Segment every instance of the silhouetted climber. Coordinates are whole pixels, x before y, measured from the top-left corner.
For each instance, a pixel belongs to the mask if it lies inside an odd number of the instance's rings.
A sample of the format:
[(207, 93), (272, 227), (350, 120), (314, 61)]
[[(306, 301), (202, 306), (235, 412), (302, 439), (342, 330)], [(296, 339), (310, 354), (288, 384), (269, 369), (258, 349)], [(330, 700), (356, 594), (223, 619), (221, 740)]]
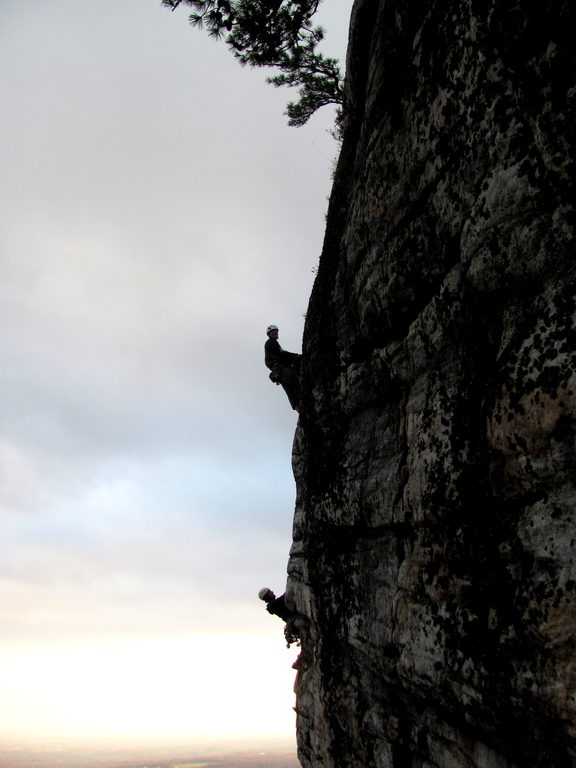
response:
[(293, 614), (285, 605), (285, 596), (284, 594), (277, 598), (275, 594), (269, 587), (263, 587), (258, 593), (258, 597), (266, 603), (266, 610), (270, 613), (278, 616), (286, 622), (292, 618)]
[(275, 325), (269, 325), (266, 330), (268, 338), (265, 344), (265, 364), (271, 371), (269, 378), (275, 383), (282, 385), (294, 410), (299, 411), (300, 405), (300, 377), (301, 355), (283, 350), (278, 341), (279, 328)]
[(295, 614), (286, 606), (284, 594), (277, 598), (275, 594), (269, 587), (264, 587), (258, 591), (258, 597), (266, 603), (266, 608), (269, 613), (279, 616), (286, 623), (284, 634), (288, 648), (293, 643), (299, 644), (299, 638), (298, 631), (293, 621)]

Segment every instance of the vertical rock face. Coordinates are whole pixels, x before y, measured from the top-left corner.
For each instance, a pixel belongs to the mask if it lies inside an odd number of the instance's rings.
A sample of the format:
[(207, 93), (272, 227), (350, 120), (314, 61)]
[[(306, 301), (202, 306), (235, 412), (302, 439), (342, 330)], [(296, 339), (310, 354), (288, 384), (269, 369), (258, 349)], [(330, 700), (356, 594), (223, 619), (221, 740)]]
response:
[(302, 654), (296, 682), (299, 755), (303, 766), (334, 768), (569, 767), (576, 754), (576, 577), (575, 246), (575, 98), (574, 11), (571, 2), (355, 0), (350, 35), (345, 136), (330, 205), (325, 244), (307, 318), (305, 337), (304, 403), (293, 454), (297, 499), (287, 598), (300, 615)]

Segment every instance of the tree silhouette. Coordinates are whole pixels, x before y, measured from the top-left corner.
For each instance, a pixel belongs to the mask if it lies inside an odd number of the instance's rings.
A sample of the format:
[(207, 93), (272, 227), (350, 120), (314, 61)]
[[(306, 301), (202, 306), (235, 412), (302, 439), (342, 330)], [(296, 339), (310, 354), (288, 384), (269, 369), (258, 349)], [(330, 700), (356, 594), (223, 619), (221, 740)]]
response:
[[(162, 0), (163, 5), (173, 10), (182, 4), (192, 7), (195, 11), (188, 17), (192, 25), (205, 28), (211, 36), (218, 39), (223, 38), (241, 64), (257, 67), (267, 66), (279, 69), (281, 73), (266, 80), (276, 86), (290, 86), (299, 88), (299, 100), (288, 104), (286, 112), (290, 126), (303, 126), (315, 111), (326, 104), (342, 104), (342, 79), (337, 59), (325, 57), (317, 51), (317, 46), (324, 36), (324, 28), (312, 25), (312, 18), (317, 11), (320, 0)], [(337, 123), (341, 116), (338, 109)]]

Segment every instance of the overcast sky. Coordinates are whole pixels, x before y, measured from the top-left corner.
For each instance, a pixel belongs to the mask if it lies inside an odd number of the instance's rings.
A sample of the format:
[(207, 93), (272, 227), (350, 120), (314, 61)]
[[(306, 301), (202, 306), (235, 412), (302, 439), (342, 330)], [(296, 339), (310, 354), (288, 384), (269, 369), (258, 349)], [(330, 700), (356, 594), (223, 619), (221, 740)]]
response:
[[(290, 93), (264, 83), (269, 71), (241, 68), (224, 46), (188, 25), (186, 8), (171, 13), (157, 0), (3, 0), (0, 6), (0, 529), (3, 544), (0, 568), (0, 741), (37, 736), (146, 732), (149, 737), (293, 732), (293, 651), (285, 650), (280, 619), (268, 616), (256, 594), (261, 585), (284, 591), (295, 492), (289, 459), (296, 419), (282, 390), (269, 383), (262, 356), (266, 324), (277, 322), (283, 347), (300, 352), (305, 312), (321, 247), (336, 144), (328, 133), (335, 113), (328, 107), (304, 128), (289, 128), (283, 113)], [(324, 0), (318, 18), (328, 29), (323, 51), (344, 60), (351, 1)]]

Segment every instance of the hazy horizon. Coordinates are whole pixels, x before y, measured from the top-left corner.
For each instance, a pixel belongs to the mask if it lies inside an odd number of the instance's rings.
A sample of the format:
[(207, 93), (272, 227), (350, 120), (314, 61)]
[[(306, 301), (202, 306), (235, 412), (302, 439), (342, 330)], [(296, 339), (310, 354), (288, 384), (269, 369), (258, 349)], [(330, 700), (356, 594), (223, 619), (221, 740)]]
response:
[(201, 744), (122, 744), (39, 744), (22, 747), (5, 748), (0, 744), (0, 768), (29, 768), (33, 765), (43, 768), (179, 768), (195, 764), (199, 761), (206, 761), (215, 768), (257, 767), (265, 768), (266, 764), (279, 768), (290, 766), (299, 766), (295, 745), (284, 740), (267, 742), (265, 738), (258, 743), (245, 743), (225, 740), (217, 743)]
[(128, 734), (123, 736), (97, 735), (87, 733), (83, 735), (71, 736), (65, 733), (42, 736), (8, 732), (0, 734), (0, 751), (17, 750), (93, 749), (98, 750), (117, 749), (144, 750), (193, 748), (195, 750), (207, 752), (216, 752), (242, 750), (254, 751), (260, 748), (271, 751), (296, 749), (296, 733), (289, 735), (284, 734), (268, 736), (264, 734), (260, 736), (237, 737), (221, 736), (210, 738), (178, 736), (148, 736), (144, 734)]

